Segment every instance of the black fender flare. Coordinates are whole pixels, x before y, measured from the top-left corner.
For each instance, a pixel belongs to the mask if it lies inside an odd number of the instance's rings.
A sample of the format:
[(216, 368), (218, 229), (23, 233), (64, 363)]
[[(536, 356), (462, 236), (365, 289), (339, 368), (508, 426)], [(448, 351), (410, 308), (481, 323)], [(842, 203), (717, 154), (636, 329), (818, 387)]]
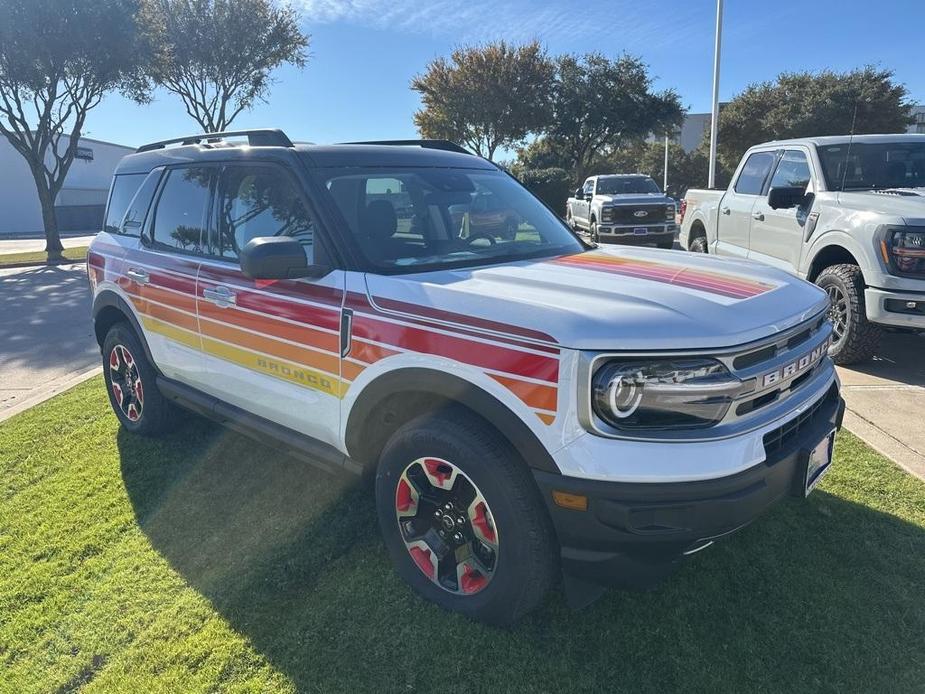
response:
[(493, 395), (476, 385), (460, 377), (441, 371), (426, 368), (408, 367), (393, 370), (378, 377), (363, 388), (352, 406), (347, 421), (345, 439), (348, 454), (357, 459), (363, 459), (365, 425), (381, 403), (387, 398), (401, 392), (429, 394), (460, 403), (490, 423), (512, 444), (530, 467), (552, 474), (562, 474), (551, 455), (534, 433), (519, 417)]
[(142, 345), (146, 357), (149, 363), (157, 370), (156, 363), (153, 358), (143, 330), (134, 313), (125, 300), (115, 292), (111, 290), (101, 290), (94, 299), (91, 313), (98, 344), (102, 347), (102, 343), (106, 333), (98, 330), (98, 318), (108, 309), (114, 309), (123, 315), (125, 319), (131, 326)]

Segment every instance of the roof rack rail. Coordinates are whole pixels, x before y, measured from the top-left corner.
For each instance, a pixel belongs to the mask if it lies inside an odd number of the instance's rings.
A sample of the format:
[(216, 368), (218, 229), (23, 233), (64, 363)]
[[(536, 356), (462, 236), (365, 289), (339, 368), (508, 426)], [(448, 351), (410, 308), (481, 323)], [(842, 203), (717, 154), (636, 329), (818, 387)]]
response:
[(145, 152), (163, 148), (171, 144), (193, 145), (205, 141), (216, 141), (231, 137), (247, 137), (249, 146), (272, 146), (293, 147), (293, 143), (281, 129), (252, 129), (245, 130), (202, 133), (159, 141), (143, 145), (137, 148), (136, 152)]
[(377, 145), (400, 146), (418, 146), (423, 148), (434, 149), (470, 155), (474, 156), (473, 153), (458, 144), (448, 140), (438, 139), (412, 139), (410, 140), (387, 140), (369, 141), (349, 142), (339, 143), (346, 145)]

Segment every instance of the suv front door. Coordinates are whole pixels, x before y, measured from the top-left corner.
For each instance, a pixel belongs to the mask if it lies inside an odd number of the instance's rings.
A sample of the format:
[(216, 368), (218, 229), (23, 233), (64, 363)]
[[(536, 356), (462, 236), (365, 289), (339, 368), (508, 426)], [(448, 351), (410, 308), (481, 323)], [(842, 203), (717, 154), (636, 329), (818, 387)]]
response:
[(748, 253), (750, 228), (755, 204), (762, 192), (775, 158), (774, 151), (753, 152), (745, 162), (734, 184), (721, 199), (718, 214), (717, 254), (746, 257)]
[(804, 239), (804, 231), (811, 205), (811, 197), (807, 205), (786, 209), (772, 209), (768, 204), (767, 195), (772, 187), (797, 187), (812, 192), (811, 172), (807, 151), (801, 148), (784, 150), (769, 184), (753, 208), (755, 218), (751, 227), (748, 257), (773, 265), (794, 273), (798, 272)]
[(340, 324), (344, 293), (344, 271), (332, 270), (320, 279), (274, 280), (268, 281), (248, 279), (239, 268), (239, 252), (251, 238), (284, 235), (299, 239), (310, 264), (331, 265), (317, 232), (316, 220), (295, 176), (282, 164), (227, 164), (220, 173), (210, 234), (209, 255), (202, 264), (198, 302), (200, 328), (208, 382), (205, 390), (223, 401), (317, 439), (335, 445), (338, 433), (341, 386), (340, 369)]

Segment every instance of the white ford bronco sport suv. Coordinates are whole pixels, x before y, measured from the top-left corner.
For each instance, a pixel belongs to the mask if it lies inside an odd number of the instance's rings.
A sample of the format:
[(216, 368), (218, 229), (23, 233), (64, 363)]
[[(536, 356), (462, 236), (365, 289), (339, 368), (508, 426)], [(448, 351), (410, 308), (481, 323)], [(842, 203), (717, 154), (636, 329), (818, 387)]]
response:
[(690, 189), (681, 205), (682, 224), (679, 241), (683, 249), (749, 258), (774, 265), (818, 284), (830, 295), (834, 337), (830, 356), (841, 365), (868, 359), (875, 351), (883, 326), (890, 330), (925, 331), (925, 135), (901, 134), (817, 137), (765, 143), (747, 150), (727, 191)]
[[(579, 240), (558, 217), (497, 166), (445, 141), (358, 143), (329, 146), (295, 145), (279, 130), (199, 135), (147, 145), (123, 159), (115, 172), (105, 222), (88, 255), (93, 317), (112, 407), (125, 429), (145, 436), (168, 431), (177, 406), (204, 414), (318, 466), (373, 473), (380, 528), (397, 571), (416, 591), (439, 605), (491, 623), (508, 624), (535, 606), (560, 575), (573, 605), (592, 601), (608, 584), (647, 585), (666, 575), (681, 559), (750, 522), (782, 495), (806, 495), (828, 468), (843, 409), (834, 368), (826, 354), (831, 334), (825, 292), (784, 272), (756, 264), (653, 249), (598, 249)], [(492, 207), (516, 212), (517, 229), (470, 223), (469, 207), (479, 196), (495, 196)]]

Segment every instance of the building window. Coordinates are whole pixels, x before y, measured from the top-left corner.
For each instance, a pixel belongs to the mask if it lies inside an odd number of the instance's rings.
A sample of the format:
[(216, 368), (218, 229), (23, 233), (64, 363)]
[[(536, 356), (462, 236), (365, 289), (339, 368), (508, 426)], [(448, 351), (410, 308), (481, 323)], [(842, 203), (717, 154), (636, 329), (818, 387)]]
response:
[(75, 158), (88, 161), (93, 161), (94, 157), (94, 153), (92, 148), (86, 147), (82, 147), (78, 146), (76, 149)]

